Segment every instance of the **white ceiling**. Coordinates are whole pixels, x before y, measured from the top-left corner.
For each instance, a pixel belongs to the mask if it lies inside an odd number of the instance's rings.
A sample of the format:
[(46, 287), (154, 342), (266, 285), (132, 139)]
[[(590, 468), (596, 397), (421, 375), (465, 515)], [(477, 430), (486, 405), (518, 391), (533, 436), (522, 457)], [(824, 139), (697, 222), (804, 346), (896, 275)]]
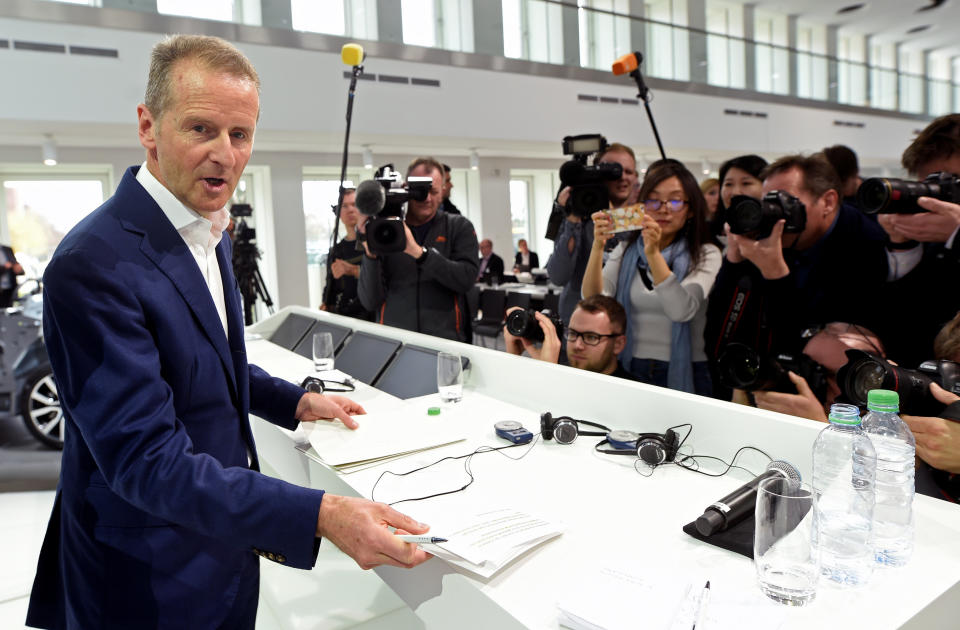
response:
[[(935, 0), (867, 0), (863, 8), (850, 13), (836, 14), (840, 8), (861, 2), (863, 0), (805, 0), (801, 3), (794, 0), (758, 0), (754, 3), (758, 9), (789, 15), (796, 15), (801, 19), (821, 24), (841, 26), (844, 31), (875, 35), (877, 42), (900, 42), (909, 47), (924, 50), (933, 50), (953, 56), (960, 55), (960, 2), (956, 0), (947, 0), (935, 9), (917, 12), (922, 8), (933, 4)], [(915, 34), (906, 33), (913, 27), (931, 25), (928, 30)]]

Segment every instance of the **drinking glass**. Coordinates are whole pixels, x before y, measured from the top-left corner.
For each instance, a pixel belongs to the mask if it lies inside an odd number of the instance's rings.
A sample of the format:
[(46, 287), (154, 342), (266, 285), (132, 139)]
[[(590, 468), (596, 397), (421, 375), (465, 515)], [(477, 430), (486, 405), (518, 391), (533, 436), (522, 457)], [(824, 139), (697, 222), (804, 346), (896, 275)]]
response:
[(437, 380), (438, 390), (440, 397), (443, 402), (459, 402), (462, 398), (462, 366), (461, 357), (457, 354), (440, 352), (438, 355), (437, 370)]
[(809, 484), (778, 477), (762, 480), (758, 487), (755, 514), (754, 559), (759, 585), (764, 594), (783, 605), (802, 606), (814, 600), (820, 569), (819, 557), (813, 545), (814, 509), (815, 498)]
[(313, 335), (313, 339), (312, 352), (315, 370), (318, 372), (322, 371), (333, 370), (334, 366), (334, 350), (332, 336), (331, 332), (318, 332)]

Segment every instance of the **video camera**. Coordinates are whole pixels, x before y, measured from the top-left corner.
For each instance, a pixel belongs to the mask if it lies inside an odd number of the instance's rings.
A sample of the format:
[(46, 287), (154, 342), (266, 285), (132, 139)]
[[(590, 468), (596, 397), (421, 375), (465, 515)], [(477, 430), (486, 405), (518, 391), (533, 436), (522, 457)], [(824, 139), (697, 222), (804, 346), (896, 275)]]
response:
[(562, 141), (563, 154), (573, 157), (562, 165), (559, 172), (562, 185), (571, 187), (571, 194), (565, 206), (560, 210), (555, 208), (549, 219), (546, 238), (554, 240), (565, 215), (574, 215), (584, 219), (589, 218), (594, 211), (609, 209), (609, 194), (606, 182), (618, 180), (622, 177), (622, 166), (617, 163), (604, 163), (587, 165), (589, 156), (602, 154), (609, 145), (601, 134), (585, 134), (576, 136), (565, 136)]
[(376, 171), (374, 179), (361, 182), (356, 189), (355, 203), (359, 212), (373, 218), (367, 221), (363, 234), (358, 231), (358, 240), (367, 242), (371, 253), (376, 254), (388, 254), (402, 252), (407, 244), (403, 222), (403, 206), (408, 200), (425, 201), (429, 195), (433, 182), (432, 177), (408, 177), (405, 183), (401, 174), (393, 168), (393, 164), (387, 164)]
[(773, 355), (762, 355), (750, 346), (737, 342), (731, 342), (725, 346), (717, 361), (721, 382), (726, 386), (747, 391), (768, 390), (790, 393), (798, 393), (787, 372), (791, 371), (803, 377), (819, 400), (824, 400), (827, 386), (826, 371), (821, 365), (805, 354), (780, 353)]
[(925, 196), (953, 203), (960, 203), (960, 178), (945, 172), (936, 172), (921, 181), (912, 181), (893, 178), (869, 178), (862, 183), (857, 192), (857, 203), (866, 214), (913, 214), (926, 212), (916, 204), (919, 197)]
[(873, 389), (889, 389), (899, 393), (901, 412), (913, 415), (936, 416), (946, 407), (934, 398), (929, 389), (930, 383), (935, 382), (948, 392), (960, 395), (960, 364), (946, 360), (924, 362), (915, 370), (896, 366), (877, 356), (860, 350), (846, 350), (848, 361), (838, 372), (837, 381), (844, 398), (861, 408), (866, 406), (869, 391)]
[(766, 193), (760, 201), (745, 195), (736, 195), (731, 200), (727, 218), (731, 233), (745, 236), (754, 240), (758, 240), (768, 237), (776, 223), (781, 219), (785, 219), (784, 233), (801, 233), (806, 225), (806, 213), (804, 204), (797, 198), (784, 191), (775, 190)]
[[(543, 330), (535, 316), (537, 310), (530, 308), (511, 311), (507, 316), (505, 322), (506, 330), (513, 336), (527, 339), (534, 342), (543, 342), (545, 338)], [(549, 310), (545, 310), (541, 312), (548, 317), (556, 328), (558, 338), (563, 339), (563, 321)]]

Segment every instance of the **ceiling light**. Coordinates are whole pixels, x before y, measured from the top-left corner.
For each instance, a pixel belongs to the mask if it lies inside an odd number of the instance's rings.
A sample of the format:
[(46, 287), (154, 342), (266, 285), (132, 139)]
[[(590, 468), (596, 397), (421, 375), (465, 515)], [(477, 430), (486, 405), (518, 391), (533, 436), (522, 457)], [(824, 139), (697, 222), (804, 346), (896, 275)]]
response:
[(925, 31), (931, 28), (931, 25), (921, 25), (912, 28), (905, 32), (908, 34), (913, 34)]
[(709, 175), (712, 170), (710, 162), (705, 158), (701, 162), (701, 167), (703, 175)]
[(58, 152), (56, 142), (51, 134), (46, 134), (42, 146), (42, 156), (43, 164), (50, 166), (55, 166), (58, 162)]
[(365, 169), (370, 170), (373, 168), (373, 156), (372, 151), (369, 146), (364, 146), (362, 155), (362, 159), (363, 165)]
[(844, 14), (854, 12), (859, 10), (865, 7), (865, 3), (858, 3), (845, 6), (841, 8), (836, 11), (837, 14)]
[(479, 156), (476, 150), (472, 150), (469, 157), (469, 164), (471, 170), (478, 170), (479, 166)]

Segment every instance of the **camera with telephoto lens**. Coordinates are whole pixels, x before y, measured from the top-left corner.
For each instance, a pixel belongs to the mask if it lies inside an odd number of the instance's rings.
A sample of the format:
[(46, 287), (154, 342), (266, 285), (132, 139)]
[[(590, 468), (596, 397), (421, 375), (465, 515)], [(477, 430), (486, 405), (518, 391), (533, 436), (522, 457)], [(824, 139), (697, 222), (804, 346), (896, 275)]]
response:
[(373, 179), (362, 182), (357, 186), (355, 200), (358, 211), (372, 218), (367, 221), (363, 233), (358, 231), (358, 240), (367, 243), (372, 254), (386, 254), (402, 252), (406, 246), (406, 238), (403, 220), (405, 203), (410, 200), (425, 201), (429, 195), (433, 182), (432, 177), (408, 177), (405, 183), (400, 172), (394, 170), (391, 163), (377, 170)]
[(565, 215), (574, 215), (584, 219), (589, 218), (594, 211), (609, 209), (609, 193), (606, 182), (618, 180), (622, 177), (622, 165), (614, 163), (587, 164), (589, 156), (602, 154), (609, 146), (605, 138), (600, 134), (585, 134), (576, 136), (565, 136), (562, 141), (563, 154), (573, 157), (562, 165), (559, 172), (562, 185), (571, 187), (570, 196), (565, 206), (559, 210), (555, 208), (548, 221), (546, 238), (554, 240)]
[(866, 407), (869, 390), (886, 389), (896, 391), (899, 395), (901, 412), (912, 415), (937, 416), (946, 406), (935, 399), (929, 388), (931, 383), (936, 383), (949, 392), (960, 395), (960, 364), (946, 360), (924, 362), (916, 369), (903, 368), (892, 364), (882, 358), (864, 351), (851, 349), (846, 351), (848, 361), (838, 372), (838, 385), (845, 399), (860, 407)]
[(761, 200), (743, 195), (734, 196), (731, 200), (727, 218), (731, 233), (745, 236), (754, 240), (759, 240), (769, 236), (773, 228), (780, 219), (785, 219), (784, 233), (801, 233), (806, 225), (805, 205), (797, 198), (784, 191), (773, 190), (765, 194)]
[[(537, 311), (532, 308), (513, 310), (507, 315), (505, 325), (508, 332), (515, 337), (524, 338), (533, 342), (543, 342), (545, 338), (543, 330), (535, 316)], [(555, 326), (558, 338), (563, 339), (563, 321), (548, 309), (542, 311)]]
[(912, 181), (893, 178), (871, 178), (864, 180), (857, 192), (857, 203), (866, 214), (914, 214), (926, 211), (916, 204), (919, 197), (929, 197), (953, 203), (960, 203), (960, 178), (945, 172), (935, 172), (921, 181)]
[(827, 388), (826, 371), (821, 365), (805, 354), (780, 353), (773, 355), (763, 355), (753, 348), (743, 343), (731, 342), (725, 346), (717, 361), (721, 382), (726, 386), (747, 391), (766, 390), (788, 393), (798, 393), (787, 372), (792, 371), (805, 379), (818, 400), (824, 400)]

